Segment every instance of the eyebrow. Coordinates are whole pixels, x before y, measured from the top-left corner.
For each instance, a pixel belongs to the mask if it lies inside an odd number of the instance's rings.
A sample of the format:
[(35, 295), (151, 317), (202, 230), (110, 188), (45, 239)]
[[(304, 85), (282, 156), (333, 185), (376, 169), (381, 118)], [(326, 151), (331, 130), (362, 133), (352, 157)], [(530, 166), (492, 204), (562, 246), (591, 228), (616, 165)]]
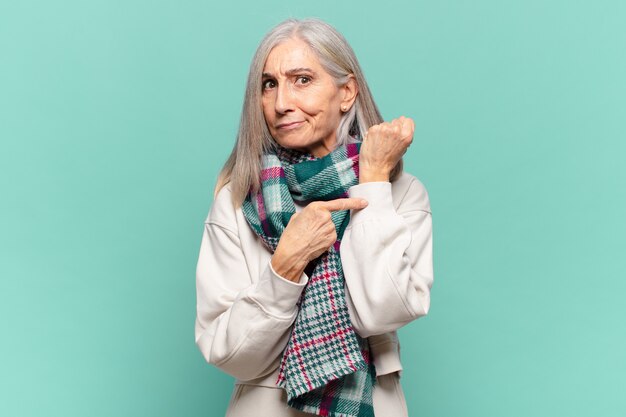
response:
[[(299, 68), (294, 68), (290, 69), (285, 72), (286, 75), (291, 76), (295, 74), (306, 72), (310, 73), (315, 74), (315, 70), (314, 72), (311, 68), (301, 67), (297, 67)], [(273, 78), (274, 77), (271, 73), (263, 72), (261, 77), (269, 77)]]

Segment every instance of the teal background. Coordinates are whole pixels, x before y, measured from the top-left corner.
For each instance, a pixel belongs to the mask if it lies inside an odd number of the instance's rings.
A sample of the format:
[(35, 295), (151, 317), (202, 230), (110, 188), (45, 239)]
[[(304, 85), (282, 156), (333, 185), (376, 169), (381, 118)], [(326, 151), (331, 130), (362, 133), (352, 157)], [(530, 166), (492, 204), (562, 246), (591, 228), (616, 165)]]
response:
[(622, 1), (394, 1), (238, 2), (117, 0), (36, 2), (0, 2), (0, 416), (223, 416), (231, 391), (232, 378), (207, 364), (194, 343), (195, 269), (204, 219), (210, 207), (217, 173), (234, 143), (248, 65), (263, 34), (286, 17), (319, 16), (334, 25), (351, 41), (386, 120), (405, 114), (416, 121), (415, 140), (405, 158), (407, 171), (419, 177), (428, 189), (433, 210), (435, 277), (430, 315), (401, 329), (405, 389), (411, 416), (550, 416), (626, 416), (625, 247), (626, 179), (626, 3)]

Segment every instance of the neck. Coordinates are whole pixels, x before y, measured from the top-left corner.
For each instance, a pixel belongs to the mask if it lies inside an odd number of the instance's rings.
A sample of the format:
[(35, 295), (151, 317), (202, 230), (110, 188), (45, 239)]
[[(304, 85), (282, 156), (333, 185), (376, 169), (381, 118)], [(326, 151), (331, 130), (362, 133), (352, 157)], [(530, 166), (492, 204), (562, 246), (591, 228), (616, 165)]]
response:
[(337, 145), (337, 141), (334, 134), (326, 140), (321, 141), (321, 143), (316, 144), (306, 149), (307, 152), (311, 154), (317, 158), (323, 157), (327, 155), (335, 149)]

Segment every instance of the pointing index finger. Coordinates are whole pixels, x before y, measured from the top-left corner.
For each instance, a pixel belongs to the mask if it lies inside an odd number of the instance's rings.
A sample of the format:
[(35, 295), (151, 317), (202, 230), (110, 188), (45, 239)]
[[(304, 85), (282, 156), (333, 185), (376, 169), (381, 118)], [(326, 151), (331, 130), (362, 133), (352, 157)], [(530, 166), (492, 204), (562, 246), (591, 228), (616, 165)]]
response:
[(320, 201), (320, 205), (324, 208), (330, 211), (338, 211), (356, 209), (360, 209), (365, 208), (368, 204), (367, 200), (360, 198), (340, 198), (338, 199), (321, 202)]

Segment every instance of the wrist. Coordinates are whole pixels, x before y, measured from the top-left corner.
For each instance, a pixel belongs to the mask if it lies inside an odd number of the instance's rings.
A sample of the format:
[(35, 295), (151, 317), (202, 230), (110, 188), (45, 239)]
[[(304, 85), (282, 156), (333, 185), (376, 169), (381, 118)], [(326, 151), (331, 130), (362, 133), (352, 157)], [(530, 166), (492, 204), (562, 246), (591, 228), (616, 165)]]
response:
[(306, 267), (307, 263), (300, 259), (289, 256), (285, 256), (277, 250), (270, 260), (271, 266), (278, 275), (286, 279), (296, 283), (300, 281), (300, 278)]
[(389, 182), (390, 178), (391, 169), (369, 165), (364, 161), (359, 164), (359, 183), (384, 181)]
[(359, 171), (359, 184), (370, 182), (390, 182), (390, 173), (382, 171), (378, 172), (366, 171)]

